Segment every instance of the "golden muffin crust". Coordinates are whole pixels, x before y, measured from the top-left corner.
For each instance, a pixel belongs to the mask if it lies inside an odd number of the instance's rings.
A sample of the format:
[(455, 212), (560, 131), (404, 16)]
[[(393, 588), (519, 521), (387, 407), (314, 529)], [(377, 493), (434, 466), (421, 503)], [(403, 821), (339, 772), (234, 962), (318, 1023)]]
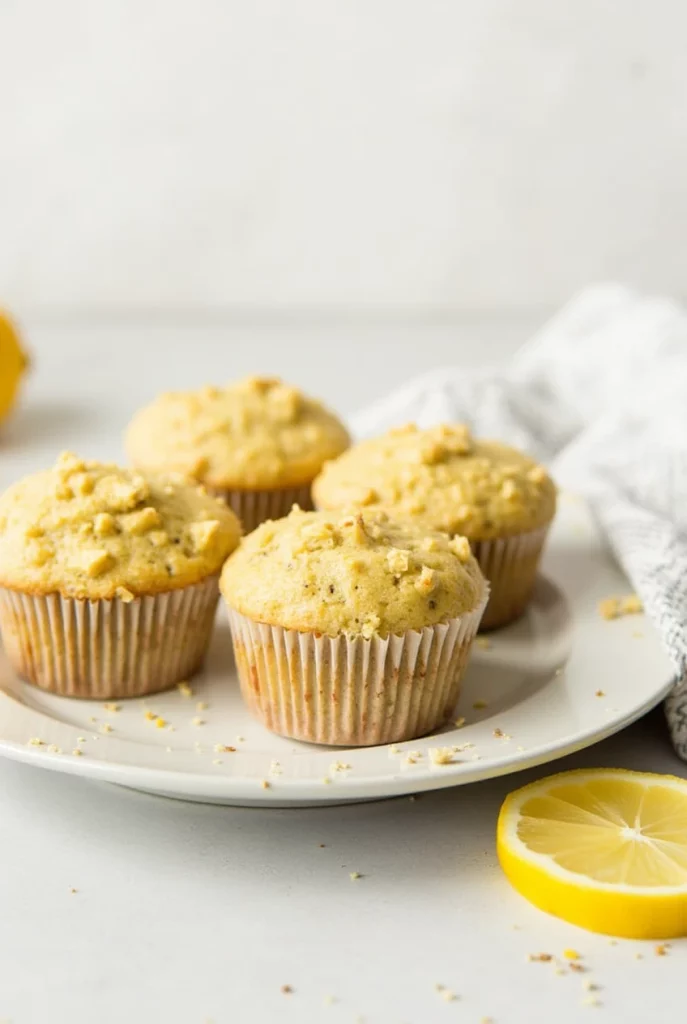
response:
[(318, 508), (333, 508), (355, 505), (367, 507), (384, 506), (396, 517), (408, 518), (433, 529), (466, 536), (471, 540), (484, 540), (526, 532), (543, 526), (553, 518), (556, 506), (556, 487), (544, 467), (520, 452), (499, 442), (474, 440), (465, 425), (444, 425), (422, 430), (411, 424), (354, 446), (333, 462), (329, 462), (313, 484), (313, 495)]
[(238, 612), (254, 620), (301, 631), (314, 631), (334, 636), (342, 633), (367, 637), (421, 629), (476, 609), (485, 594), (485, 583), (466, 539), (428, 531), (412, 524), (392, 521), (384, 511), (356, 511), (352, 513), (304, 512), (295, 507), (286, 519), (265, 522), (246, 538), (225, 565), (219, 586), (227, 603)]
[(22, 479), (0, 496), (0, 586), (36, 594), (60, 593), (64, 596), (81, 599), (110, 599), (117, 596), (128, 602), (135, 596), (178, 589), (218, 572), (224, 561), (240, 540), (240, 524), (234, 513), (200, 488), (172, 478), (146, 478), (139, 473), (110, 464), (82, 460), (69, 452), (62, 454), (53, 468)]
[(251, 377), (222, 388), (209, 387), (193, 392), (164, 393), (134, 417), (126, 433), (126, 449), (137, 468), (153, 472), (177, 472), (216, 488), (245, 490), (289, 487), (307, 484), (317, 475), (326, 460), (335, 458), (351, 443), (346, 429), (336, 417), (319, 403), (275, 378)]

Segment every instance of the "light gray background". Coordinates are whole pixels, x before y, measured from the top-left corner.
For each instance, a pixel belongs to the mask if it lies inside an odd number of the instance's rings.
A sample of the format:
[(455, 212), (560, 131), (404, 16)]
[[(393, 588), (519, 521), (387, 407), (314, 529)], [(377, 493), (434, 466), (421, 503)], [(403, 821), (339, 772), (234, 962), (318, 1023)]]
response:
[(678, 0), (130, 0), (5, 0), (0, 5), (0, 300), (26, 314), (38, 309), (43, 315), (106, 314), (264, 316), (269, 314), (427, 316), (552, 308), (590, 280), (609, 278), (683, 295), (687, 229), (686, 6)]

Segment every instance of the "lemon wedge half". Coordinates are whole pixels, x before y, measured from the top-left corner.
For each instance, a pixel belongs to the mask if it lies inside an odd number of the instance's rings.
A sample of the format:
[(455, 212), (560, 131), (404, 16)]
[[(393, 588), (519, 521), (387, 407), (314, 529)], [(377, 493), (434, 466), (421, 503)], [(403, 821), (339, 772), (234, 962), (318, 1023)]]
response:
[(636, 939), (669, 938), (687, 935), (687, 781), (676, 777), (610, 769), (572, 771), (550, 776), (509, 794), (500, 811), (497, 830), (498, 856), (503, 870), (516, 890), (540, 909), (592, 931)]
[(28, 358), (23, 348), (17, 328), (7, 313), (0, 309), (0, 422), (5, 419), (12, 408), (16, 399), (21, 379), (28, 365)]

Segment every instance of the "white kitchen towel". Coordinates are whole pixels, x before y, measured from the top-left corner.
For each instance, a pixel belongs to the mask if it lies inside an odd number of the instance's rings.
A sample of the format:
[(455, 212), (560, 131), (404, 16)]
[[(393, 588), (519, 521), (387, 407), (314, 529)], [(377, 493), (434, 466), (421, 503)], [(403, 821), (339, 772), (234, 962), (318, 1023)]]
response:
[(430, 372), (352, 417), (353, 433), (360, 438), (412, 420), (425, 427), (442, 421), (467, 421), (477, 435), (501, 438), (549, 463), (558, 482), (586, 495), (625, 571), (660, 632), (675, 666), (674, 686), (665, 706), (675, 751), (687, 761), (687, 312), (670, 300), (641, 296), (620, 285), (599, 285), (581, 293), (517, 353), (510, 366), (501, 371), (467, 371), (457, 366)]

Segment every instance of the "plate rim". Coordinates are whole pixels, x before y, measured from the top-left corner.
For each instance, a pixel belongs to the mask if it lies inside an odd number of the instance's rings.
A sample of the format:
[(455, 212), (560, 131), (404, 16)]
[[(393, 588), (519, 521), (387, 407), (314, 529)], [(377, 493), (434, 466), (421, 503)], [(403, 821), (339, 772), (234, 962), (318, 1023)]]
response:
[[(299, 791), (293, 797), (315, 804), (330, 805), (345, 800), (390, 798), (485, 781), (551, 762), (592, 746), (622, 730), (659, 705), (671, 690), (673, 683), (670, 679), (656, 695), (649, 698), (626, 715), (609, 721), (605, 730), (591, 727), (583, 733), (574, 735), (563, 747), (556, 739), (529, 752), (491, 759), (484, 764), (483, 770), (468, 770), (460, 763), (450, 763), (435, 769), (422, 768), (416, 773), (400, 773), (390, 776), (367, 775), (363, 776), (348, 775), (342, 780), (330, 779), (331, 790), (323, 791), (322, 782), (304, 778), (288, 778), (288, 789)], [(177, 768), (144, 767), (115, 762), (56, 754), (0, 738), (0, 755), (14, 761), (69, 775), (121, 785), (135, 790), (184, 799), (193, 799), (192, 793), (209, 796), (207, 789), (250, 788), (250, 803), (288, 807), (289, 797), (274, 800), (278, 792), (277, 784), (271, 779), (269, 789), (256, 788), (255, 780), (244, 777), (185, 772)], [(171, 779), (185, 780), (186, 785), (174, 787), (178, 796), (165, 786), (158, 788), (153, 784)], [(148, 781), (145, 785), (132, 783), (129, 777), (144, 774)], [(374, 792), (356, 793), (369, 787)], [(335, 796), (337, 788), (346, 790)], [(313, 797), (306, 796), (312, 790)]]

